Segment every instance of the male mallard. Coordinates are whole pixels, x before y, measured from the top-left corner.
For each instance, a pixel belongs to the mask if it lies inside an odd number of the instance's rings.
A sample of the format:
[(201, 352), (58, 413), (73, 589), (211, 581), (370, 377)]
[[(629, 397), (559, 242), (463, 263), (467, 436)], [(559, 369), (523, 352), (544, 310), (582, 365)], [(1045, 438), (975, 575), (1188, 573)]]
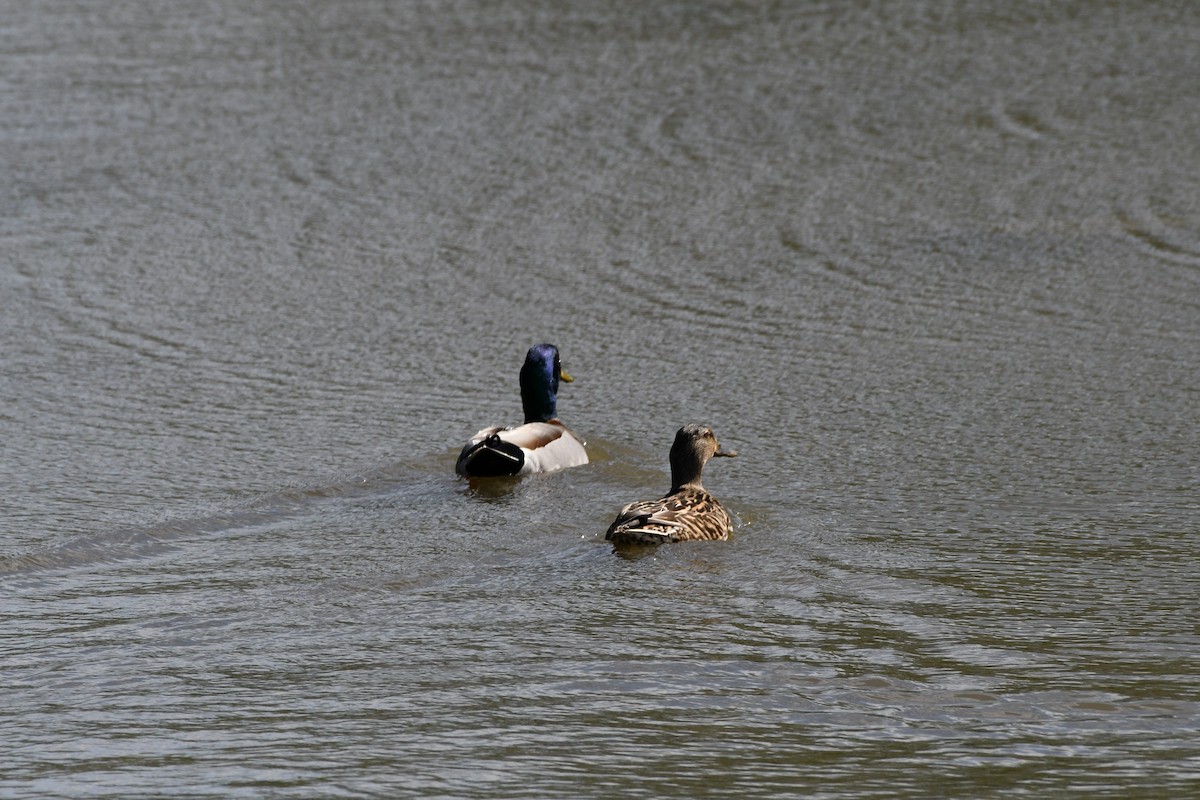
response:
[(530, 348), (519, 376), (525, 424), (513, 427), (488, 427), (476, 433), (463, 448), (456, 464), (456, 473), (468, 477), (516, 476), (549, 471), (588, 463), (588, 457), (582, 443), (556, 416), (557, 393), (560, 381), (570, 382), (574, 381), (561, 367), (558, 348), (550, 344), (539, 344)]
[(701, 474), (705, 463), (713, 456), (733, 457), (737, 453), (721, 449), (711, 428), (700, 425), (687, 425), (679, 430), (670, 451), (672, 483), (670, 491), (659, 499), (636, 502), (625, 506), (608, 529), (605, 538), (620, 544), (656, 544), (694, 540), (723, 540), (728, 538), (733, 528), (731, 517), (718, 501), (701, 486)]

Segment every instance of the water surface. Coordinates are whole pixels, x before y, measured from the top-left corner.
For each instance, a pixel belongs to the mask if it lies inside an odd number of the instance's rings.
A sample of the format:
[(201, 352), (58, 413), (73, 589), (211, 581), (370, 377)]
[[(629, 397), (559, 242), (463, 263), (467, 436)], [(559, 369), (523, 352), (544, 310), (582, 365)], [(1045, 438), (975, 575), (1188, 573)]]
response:
[[(4, 3), (0, 92), (0, 481), (0, 582), (3, 610), (0, 794), (13, 797), (667, 797), (1180, 796), (1200, 789), (1200, 645), (1197, 556), (1200, 351), (1199, 12), (1191, 3), (623, 3), (150, 3)], [(555, 341), (576, 381), (562, 390), (560, 415), (588, 441), (592, 465), (507, 486), (475, 490), (452, 475), (457, 448), (481, 425), (517, 421), (516, 376), (526, 347)], [(674, 429), (707, 422), (741, 457), (711, 464), (705, 483), (738, 517), (733, 541), (614, 555), (602, 533), (622, 503), (663, 492)]]

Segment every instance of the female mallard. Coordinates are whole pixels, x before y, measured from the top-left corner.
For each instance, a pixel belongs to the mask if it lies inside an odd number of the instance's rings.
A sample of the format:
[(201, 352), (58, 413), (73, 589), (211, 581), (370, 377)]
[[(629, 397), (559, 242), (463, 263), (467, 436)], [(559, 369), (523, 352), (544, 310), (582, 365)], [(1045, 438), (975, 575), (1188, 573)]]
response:
[(525, 424), (513, 427), (488, 427), (476, 433), (463, 448), (456, 464), (457, 473), (469, 478), (482, 477), (517, 476), (550, 471), (588, 463), (588, 457), (582, 443), (556, 416), (557, 393), (560, 381), (569, 382), (573, 380), (561, 367), (558, 348), (550, 344), (538, 344), (529, 349), (519, 377)]
[(670, 451), (672, 483), (670, 491), (659, 499), (636, 502), (625, 506), (608, 529), (605, 538), (620, 544), (656, 544), (694, 540), (723, 540), (728, 538), (733, 526), (730, 514), (701, 486), (701, 473), (706, 462), (713, 456), (732, 457), (737, 453), (721, 449), (711, 428), (700, 425), (687, 425), (679, 430)]

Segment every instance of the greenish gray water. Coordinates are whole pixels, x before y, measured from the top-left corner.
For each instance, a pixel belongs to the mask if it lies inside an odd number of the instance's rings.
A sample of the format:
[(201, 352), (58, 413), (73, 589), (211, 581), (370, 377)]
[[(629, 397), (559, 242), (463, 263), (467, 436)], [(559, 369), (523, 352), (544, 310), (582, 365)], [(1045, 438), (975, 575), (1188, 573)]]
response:
[[(0, 585), (3, 619), (0, 793), (7, 797), (670, 797), (1179, 796), (1200, 791), (1200, 544), (1200, 206), (1200, 8), (1191, 3), (577, 3), (209, 2), (2, 2), (0, 257)], [(592, 465), (480, 493), (453, 477), (455, 451), (481, 425), (517, 420), (516, 374), (526, 347), (555, 341), (576, 381), (562, 391), (560, 415), (588, 441)], [(707, 422), (741, 457), (711, 464), (705, 483), (738, 517), (734, 540), (619, 557), (602, 540), (619, 506), (667, 488), (666, 448), (683, 422)]]

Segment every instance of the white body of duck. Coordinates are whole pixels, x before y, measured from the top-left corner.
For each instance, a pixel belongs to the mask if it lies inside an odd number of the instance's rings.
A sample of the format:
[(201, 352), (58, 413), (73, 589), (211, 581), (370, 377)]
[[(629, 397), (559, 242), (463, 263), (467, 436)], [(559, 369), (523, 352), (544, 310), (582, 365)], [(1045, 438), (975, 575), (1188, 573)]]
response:
[(617, 544), (634, 544), (651, 545), (697, 540), (726, 540), (734, 528), (732, 519), (726, 509), (700, 485), (703, 466), (713, 456), (733, 457), (737, 453), (721, 449), (711, 428), (699, 425), (686, 425), (678, 431), (670, 452), (672, 486), (669, 492), (660, 498), (632, 503), (624, 507), (607, 530), (606, 538)]
[(530, 347), (520, 373), (521, 396), (525, 417), (524, 425), (509, 427), (494, 426), (482, 429), (472, 437), (463, 448), (456, 463), (456, 473), (469, 478), (521, 476), (587, 464), (588, 458), (583, 444), (566, 425), (555, 416), (559, 381), (572, 382), (572, 378), (562, 370), (558, 349), (549, 343)]

